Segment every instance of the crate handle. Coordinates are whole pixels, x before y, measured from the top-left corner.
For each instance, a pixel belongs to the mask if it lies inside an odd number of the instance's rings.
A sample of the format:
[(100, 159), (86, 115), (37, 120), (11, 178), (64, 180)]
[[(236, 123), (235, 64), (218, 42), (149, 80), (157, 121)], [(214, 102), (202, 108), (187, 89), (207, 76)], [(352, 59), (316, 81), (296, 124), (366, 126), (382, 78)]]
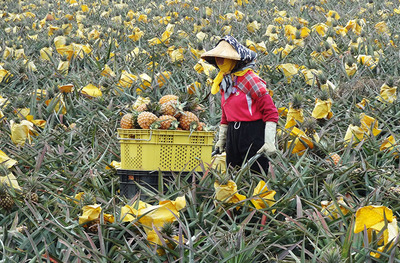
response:
[(117, 134), (117, 138), (118, 140), (129, 141), (150, 141), (152, 137), (152, 130), (150, 130), (150, 137), (147, 139), (142, 139), (126, 138), (120, 138)]

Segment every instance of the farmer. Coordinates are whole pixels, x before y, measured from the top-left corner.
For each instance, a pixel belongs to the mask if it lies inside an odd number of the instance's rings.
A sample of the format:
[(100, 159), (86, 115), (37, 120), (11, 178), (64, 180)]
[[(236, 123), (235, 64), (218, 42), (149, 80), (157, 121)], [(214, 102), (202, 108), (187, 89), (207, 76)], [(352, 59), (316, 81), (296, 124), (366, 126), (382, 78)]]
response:
[(276, 151), (275, 143), (276, 125), (278, 118), (278, 112), (266, 87), (266, 82), (257, 75), (254, 71), (255, 61), (257, 54), (239, 43), (233, 36), (225, 36), (219, 40), (218, 44), (212, 49), (202, 54), (201, 58), (214, 66), (219, 68), (219, 72), (214, 80), (211, 91), (212, 94), (221, 93), (221, 102), (222, 114), (220, 123), (218, 140), (215, 146), (216, 152), (222, 153), (225, 147), (226, 155), (226, 162), (228, 167), (232, 167), (241, 166), (245, 160), (250, 158), (258, 153), (262, 154), (251, 167), (251, 170), (259, 173), (263, 170), (267, 175), (269, 166), (268, 155)]

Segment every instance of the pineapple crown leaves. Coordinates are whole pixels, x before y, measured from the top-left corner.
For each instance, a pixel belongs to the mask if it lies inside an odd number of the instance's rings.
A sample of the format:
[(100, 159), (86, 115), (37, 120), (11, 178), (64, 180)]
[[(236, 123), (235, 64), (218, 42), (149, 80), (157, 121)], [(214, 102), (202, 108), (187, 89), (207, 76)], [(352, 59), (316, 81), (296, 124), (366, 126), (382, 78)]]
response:
[(84, 206), (88, 205), (92, 205), (96, 204), (96, 198), (93, 192), (94, 191), (85, 191), (83, 195), (82, 196), (81, 201), (81, 205)]
[(354, 126), (356, 126), (360, 127), (361, 125), (361, 117), (359, 115), (356, 115), (352, 116), (351, 120), (351, 124)]
[(330, 97), (329, 91), (324, 89), (325, 90), (321, 90), (319, 94), (319, 99), (323, 101), (325, 101), (329, 99)]
[(304, 98), (300, 93), (296, 93), (292, 95), (292, 101), (291, 99), (292, 107), (295, 109), (299, 109), (303, 107)]
[(317, 120), (315, 118), (311, 117), (306, 117), (308, 118), (305, 118), (303, 123), (300, 124), (301, 128), (305, 131), (307, 136), (312, 137), (312, 136), (315, 132), (315, 130), (317, 126)]

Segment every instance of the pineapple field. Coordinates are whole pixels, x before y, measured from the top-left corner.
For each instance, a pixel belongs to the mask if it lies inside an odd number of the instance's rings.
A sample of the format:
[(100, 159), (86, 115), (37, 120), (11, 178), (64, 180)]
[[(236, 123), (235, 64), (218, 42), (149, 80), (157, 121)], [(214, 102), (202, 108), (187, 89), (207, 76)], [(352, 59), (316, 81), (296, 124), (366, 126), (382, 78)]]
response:
[[(397, 88), (400, 82), (400, 1), (348, 0), (209, 0), (55, 0), (6, 0), (0, 2), (0, 204), (0, 262), (336, 262), (400, 262), (399, 242), (400, 188), (400, 107)], [(201, 54), (213, 48), (221, 37), (232, 34), (241, 43), (258, 54), (256, 71), (266, 82), (279, 114), (276, 137), (278, 152), (271, 157), (269, 174), (254, 174), (248, 169), (254, 158), (239, 169), (225, 169), (223, 155), (200, 159), (195, 156), (186, 161), (197, 166), (189, 169), (156, 171), (157, 186), (138, 185), (139, 192), (128, 198), (123, 194), (119, 175), (123, 153), (119, 133), (126, 131), (162, 133), (185, 133), (189, 138), (203, 134), (212, 134), (215, 143), (221, 115), (219, 94), (211, 95), (211, 87), (218, 70), (200, 58)], [(144, 161), (151, 164), (155, 159), (150, 154)]]

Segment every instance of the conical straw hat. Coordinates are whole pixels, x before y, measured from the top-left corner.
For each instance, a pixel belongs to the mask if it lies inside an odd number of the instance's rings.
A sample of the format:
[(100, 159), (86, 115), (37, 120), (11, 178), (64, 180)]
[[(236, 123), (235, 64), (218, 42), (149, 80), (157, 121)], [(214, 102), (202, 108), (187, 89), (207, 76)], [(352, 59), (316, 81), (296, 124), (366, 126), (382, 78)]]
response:
[(241, 59), (239, 53), (227, 42), (223, 40), (224, 41), (220, 41), (216, 47), (206, 52), (201, 55), (201, 58), (207, 60), (207, 61), (212, 60), (216, 57), (223, 58), (231, 59), (240, 61)]

